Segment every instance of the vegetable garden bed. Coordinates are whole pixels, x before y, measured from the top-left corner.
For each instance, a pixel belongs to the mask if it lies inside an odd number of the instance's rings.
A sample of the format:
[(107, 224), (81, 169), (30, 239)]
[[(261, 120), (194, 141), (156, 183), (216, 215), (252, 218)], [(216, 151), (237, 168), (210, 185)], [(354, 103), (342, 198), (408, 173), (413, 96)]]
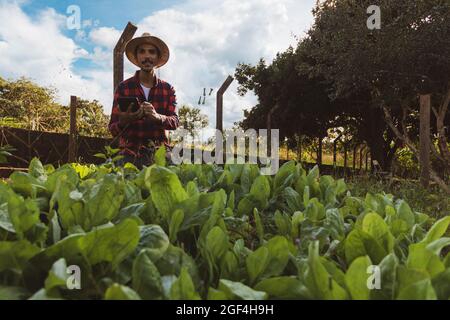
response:
[[(442, 249), (450, 244), (450, 238), (444, 237), (450, 223), (450, 216), (436, 220), (422, 213), (413, 211), (406, 202), (384, 193), (368, 194), (363, 197), (352, 196), (343, 180), (336, 180), (326, 175), (320, 176), (317, 166), (308, 172), (293, 161), (284, 164), (275, 176), (261, 176), (257, 166), (229, 164), (222, 168), (212, 165), (196, 165), (166, 166), (162, 151), (157, 153), (155, 165), (139, 171), (130, 165), (120, 168), (110, 163), (97, 166), (69, 164), (56, 168), (42, 165), (37, 158), (31, 162), (28, 172), (15, 172), (5, 181), (0, 183), (0, 299), (450, 299), (450, 255), (442, 256)], [(75, 275), (66, 273), (74, 268), (79, 271), (79, 284)], [(372, 274), (367, 270), (379, 270)]]

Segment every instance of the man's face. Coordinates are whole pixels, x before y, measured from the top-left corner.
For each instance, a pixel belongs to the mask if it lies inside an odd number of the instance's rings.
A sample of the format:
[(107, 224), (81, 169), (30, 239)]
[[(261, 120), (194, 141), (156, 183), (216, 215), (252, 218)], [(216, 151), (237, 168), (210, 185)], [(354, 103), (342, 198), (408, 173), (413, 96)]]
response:
[(150, 71), (153, 69), (159, 58), (158, 56), (158, 52), (156, 47), (150, 44), (142, 44), (144, 45), (140, 45), (137, 49), (136, 55), (138, 63), (142, 70), (146, 71)]

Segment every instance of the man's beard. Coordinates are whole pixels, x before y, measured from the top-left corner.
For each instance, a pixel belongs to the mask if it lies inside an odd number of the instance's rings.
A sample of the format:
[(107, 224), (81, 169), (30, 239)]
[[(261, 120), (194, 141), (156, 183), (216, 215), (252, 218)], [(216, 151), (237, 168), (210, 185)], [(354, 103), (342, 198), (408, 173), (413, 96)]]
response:
[(153, 62), (147, 59), (143, 61), (142, 60), (141, 66), (141, 70), (144, 71), (150, 72), (150, 71), (154, 69), (155, 66)]

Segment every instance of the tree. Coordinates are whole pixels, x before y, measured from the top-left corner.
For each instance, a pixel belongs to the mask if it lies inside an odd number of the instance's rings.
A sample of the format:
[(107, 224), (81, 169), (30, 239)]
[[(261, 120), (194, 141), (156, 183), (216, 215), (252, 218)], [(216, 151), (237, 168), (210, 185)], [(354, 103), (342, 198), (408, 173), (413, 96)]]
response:
[(52, 131), (60, 132), (60, 122), (66, 112), (54, 100), (55, 90), (51, 88), (46, 88), (38, 86), (26, 78), (21, 78), (18, 80), (9, 82), (2, 79), (0, 86), (0, 116), (5, 123), (14, 123), (15, 127), (25, 128), (29, 130)]
[[(70, 121), (70, 111), (69, 107), (58, 104), (55, 100), (56, 89), (52, 88), (47, 88), (40, 86), (25, 78), (21, 78), (15, 81), (8, 81), (0, 78), (0, 125), (39, 131), (66, 133), (69, 131)], [(90, 101), (79, 99), (77, 107), (77, 128), (80, 135), (103, 137), (111, 137), (108, 128), (109, 117), (103, 113), (102, 105), (97, 101)]]
[[(369, 98), (369, 104), (363, 107), (370, 110), (381, 124), (380, 117), (388, 126), (390, 130), (385, 133), (395, 137), (396, 144), (405, 143), (414, 151), (418, 138), (417, 133), (418, 95), (424, 93), (433, 94), (433, 134), (437, 136), (437, 148), (432, 146), (431, 151), (443, 167), (450, 168), (450, 153), (447, 141), (449, 135), (445, 131), (445, 123), (449, 121), (448, 104), (450, 93), (450, 40), (448, 36), (450, 32), (450, 5), (448, 1), (435, 0), (403, 1), (377, 1), (382, 11), (382, 30), (370, 30), (364, 26), (367, 18), (366, 9), (373, 1), (339, 1), (327, 0), (318, 4), (314, 12), (315, 22), (305, 41), (309, 53), (315, 60), (314, 68), (310, 69), (313, 73), (323, 75), (333, 87), (334, 98), (351, 96), (356, 91), (366, 91)], [(432, 178), (450, 193), (449, 188), (443, 182), (436, 170), (432, 171)]]
[(101, 104), (97, 100), (91, 101), (80, 99), (78, 99), (77, 110), (77, 130), (79, 135), (89, 136), (104, 137), (110, 137), (110, 133), (108, 129), (109, 117), (103, 112), (103, 108)]
[(189, 107), (188, 105), (184, 105), (178, 110), (178, 114), (180, 122), (180, 127), (188, 131), (193, 141), (195, 140), (198, 135), (200, 131), (208, 126), (208, 119), (206, 115), (202, 114), (200, 109), (198, 108)]

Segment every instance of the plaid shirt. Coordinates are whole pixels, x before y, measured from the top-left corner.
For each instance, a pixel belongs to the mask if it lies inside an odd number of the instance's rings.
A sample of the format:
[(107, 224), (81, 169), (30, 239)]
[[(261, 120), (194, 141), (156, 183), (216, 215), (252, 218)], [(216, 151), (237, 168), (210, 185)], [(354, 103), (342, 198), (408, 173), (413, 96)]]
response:
[[(167, 147), (170, 147), (168, 143), (168, 138), (165, 130), (175, 130), (179, 125), (179, 119), (176, 110), (176, 100), (175, 89), (168, 83), (160, 79), (155, 74), (155, 84), (151, 89), (147, 100), (145, 97), (144, 92), (140, 84), (139, 73), (137, 70), (134, 76), (121, 82), (116, 89), (114, 94), (114, 98), (109, 126), (110, 133), (115, 137), (121, 134), (119, 145), (122, 154), (127, 154), (139, 157), (143, 155), (139, 152), (145, 149), (152, 140), (157, 147), (163, 144)], [(145, 118), (133, 122), (127, 127), (122, 127), (119, 123), (118, 112), (119, 114), (118, 97), (137, 97), (141, 103), (145, 101), (151, 102), (159, 114), (163, 115), (163, 119), (162, 124), (156, 124)]]

